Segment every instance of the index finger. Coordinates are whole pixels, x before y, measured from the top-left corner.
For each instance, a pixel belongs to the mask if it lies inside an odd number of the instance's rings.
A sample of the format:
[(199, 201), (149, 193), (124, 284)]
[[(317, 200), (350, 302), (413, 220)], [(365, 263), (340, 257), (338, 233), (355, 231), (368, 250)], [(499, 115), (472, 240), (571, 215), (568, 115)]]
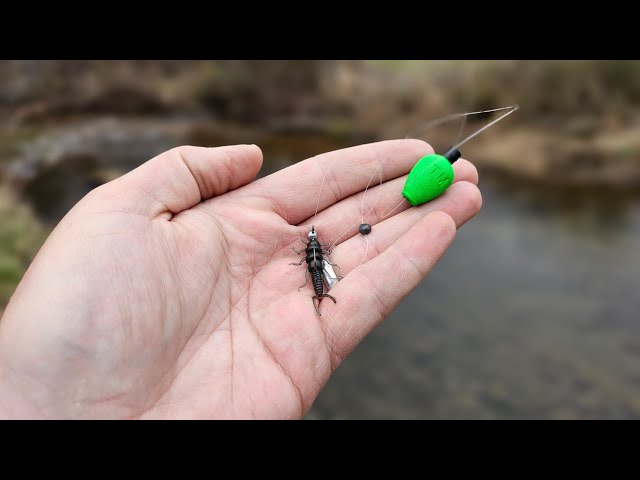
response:
[(383, 182), (407, 174), (420, 158), (433, 152), (432, 147), (423, 141), (415, 139), (405, 139), (378, 142), (334, 151), (313, 157), (254, 182), (253, 186), (270, 202), (274, 210), (290, 224), (295, 225), (314, 215), (316, 208), (320, 211), (348, 197), (365, 189), (370, 182), (370, 187), (379, 184), (380, 180), (377, 170), (381, 164), (380, 172)]

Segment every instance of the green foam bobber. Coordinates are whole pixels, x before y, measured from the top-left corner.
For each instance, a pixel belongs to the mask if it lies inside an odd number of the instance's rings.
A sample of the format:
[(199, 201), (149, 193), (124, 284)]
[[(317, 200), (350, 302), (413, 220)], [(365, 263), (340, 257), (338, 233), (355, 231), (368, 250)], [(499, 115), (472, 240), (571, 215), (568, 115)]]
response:
[(431, 154), (420, 159), (412, 169), (406, 181), (402, 194), (403, 196), (411, 205), (416, 206), (427, 202), (441, 195), (451, 184), (454, 178), (454, 173), (452, 165), (461, 155), (457, 149), (451, 149), (445, 155)]

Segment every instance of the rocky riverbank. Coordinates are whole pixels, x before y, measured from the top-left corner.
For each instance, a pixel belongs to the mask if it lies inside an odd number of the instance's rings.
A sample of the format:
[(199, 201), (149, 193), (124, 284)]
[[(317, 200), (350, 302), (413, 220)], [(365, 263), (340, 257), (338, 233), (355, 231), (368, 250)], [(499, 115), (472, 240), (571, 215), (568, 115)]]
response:
[[(521, 110), (464, 147), (463, 154), (477, 164), (480, 170), (548, 184), (637, 190), (640, 185), (640, 132), (638, 75), (640, 63), (574, 62), (484, 62), (480, 67), (470, 62), (180, 62), (0, 61), (0, 250), (0, 307), (47, 232), (79, 198), (96, 186), (118, 176), (163, 151), (181, 144), (213, 146), (235, 143), (257, 143), (266, 152), (262, 176), (321, 152), (381, 139), (401, 138), (417, 125), (454, 111), (483, 109), (520, 102)], [(428, 139), (456, 138), (454, 132), (433, 132)]]
[(568, 137), (551, 130), (521, 128), (501, 134), (496, 134), (491, 140), (487, 140), (475, 147), (470, 147), (471, 154), (470, 158), (482, 169), (521, 179), (559, 186), (574, 186), (636, 189), (640, 187), (640, 124), (614, 132), (604, 132), (587, 139)]
[[(456, 111), (484, 109), (518, 103), (522, 109), (466, 147), (467, 155), (489, 169), (526, 178), (557, 183), (635, 186), (640, 178), (640, 62), (622, 61), (485, 61), (365, 62), (343, 61), (303, 61), (209, 62), (187, 61), (13, 61), (0, 63), (0, 182), (8, 174), (12, 180), (51, 162), (53, 157), (70, 157), (64, 151), (77, 151), (79, 141), (90, 156), (107, 165), (114, 150), (116, 157), (141, 155), (176, 142), (211, 144), (246, 141), (281, 150), (294, 149), (293, 156), (331, 145), (350, 145), (376, 139), (401, 137), (422, 123)], [(451, 132), (437, 130), (430, 135), (440, 138), (454, 138), (456, 125)], [(7, 162), (12, 164), (9, 172), (3, 167)]]

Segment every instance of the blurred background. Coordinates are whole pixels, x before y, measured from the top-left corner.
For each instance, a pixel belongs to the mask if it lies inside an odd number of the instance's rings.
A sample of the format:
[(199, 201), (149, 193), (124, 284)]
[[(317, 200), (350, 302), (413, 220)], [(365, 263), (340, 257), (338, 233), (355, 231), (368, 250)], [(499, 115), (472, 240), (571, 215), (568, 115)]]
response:
[[(167, 149), (183, 144), (212, 146), (236, 143), (257, 143), (265, 153), (263, 176), (321, 152), (376, 140), (400, 138), (419, 125), (445, 114), (519, 104), (522, 109), (460, 149), (480, 170), (484, 210), (460, 231), (453, 246), (432, 273), (340, 367), (309, 413), (308, 419), (377, 418), (559, 418), (640, 418), (640, 61), (0, 61), (0, 314), (35, 253), (53, 227), (84, 194)], [(437, 129), (422, 137), (440, 150), (454, 142), (460, 124)], [(487, 119), (470, 120), (464, 129), (468, 133)]]

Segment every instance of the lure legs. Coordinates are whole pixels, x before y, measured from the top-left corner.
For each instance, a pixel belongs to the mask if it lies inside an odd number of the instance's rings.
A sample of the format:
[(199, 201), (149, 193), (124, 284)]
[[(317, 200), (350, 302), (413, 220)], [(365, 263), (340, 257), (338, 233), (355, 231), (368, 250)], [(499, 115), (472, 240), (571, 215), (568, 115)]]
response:
[(304, 287), (305, 287), (308, 282), (308, 272), (309, 271), (305, 270), (305, 280), (304, 284), (302, 284), (299, 288), (298, 286), (298, 291)]

